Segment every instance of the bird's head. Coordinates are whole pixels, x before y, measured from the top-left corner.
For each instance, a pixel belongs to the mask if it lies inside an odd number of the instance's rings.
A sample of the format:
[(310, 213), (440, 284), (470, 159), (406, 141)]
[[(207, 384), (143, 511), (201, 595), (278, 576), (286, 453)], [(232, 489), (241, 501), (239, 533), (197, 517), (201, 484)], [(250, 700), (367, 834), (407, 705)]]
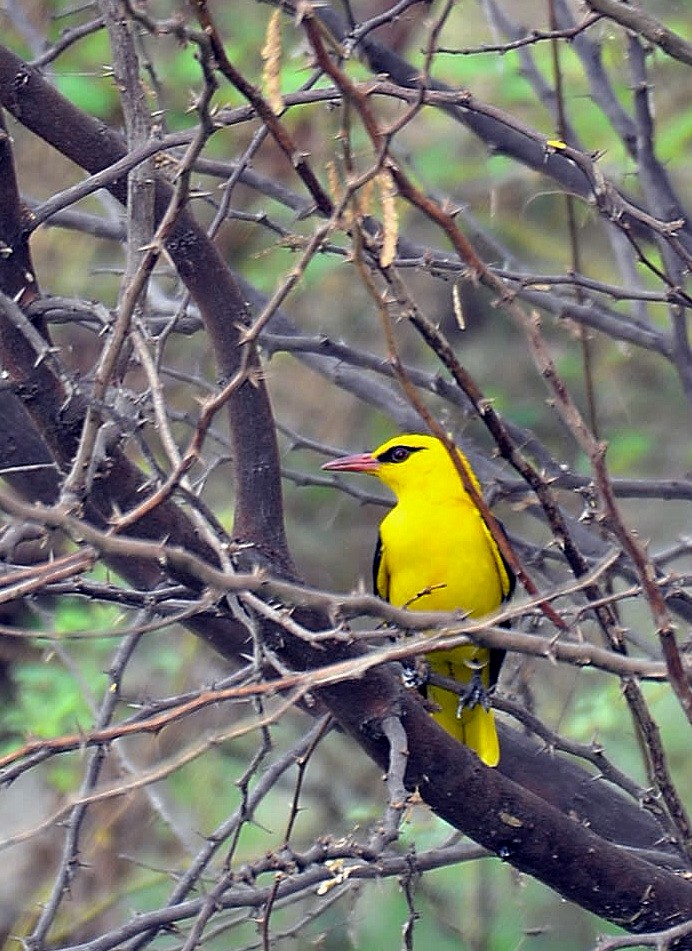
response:
[[(392, 438), (371, 452), (342, 457), (326, 463), (322, 466), (322, 470), (362, 472), (376, 476), (400, 498), (409, 491), (428, 494), (437, 491), (441, 494), (456, 495), (464, 491), (459, 475), (443, 443), (434, 436), (419, 434), (406, 434)], [(465, 457), (457, 449), (461, 461), (476, 489), (480, 492), (480, 487)]]

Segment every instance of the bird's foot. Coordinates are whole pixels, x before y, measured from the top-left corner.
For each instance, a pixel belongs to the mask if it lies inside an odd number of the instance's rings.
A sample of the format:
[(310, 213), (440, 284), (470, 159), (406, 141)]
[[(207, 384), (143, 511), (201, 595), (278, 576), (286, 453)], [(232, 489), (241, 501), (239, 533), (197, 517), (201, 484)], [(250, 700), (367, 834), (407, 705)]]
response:
[(490, 710), (491, 706), (489, 693), (482, 681), (480, 671), (483, 667), (476, 667), (473, 672), (471, 679), (466, 686), (462, 693), (460, 693), (455, 717), (460, 718), (463, 710), (467, 709), (471, 710), (480, 705), (486, 712)]
[(424, 694), (429, 678), (429, 668), (427, 663), (422, 659), (411, 658), (402, 661), (402, 680), (405, 687), (409, 689), (416, 689)]

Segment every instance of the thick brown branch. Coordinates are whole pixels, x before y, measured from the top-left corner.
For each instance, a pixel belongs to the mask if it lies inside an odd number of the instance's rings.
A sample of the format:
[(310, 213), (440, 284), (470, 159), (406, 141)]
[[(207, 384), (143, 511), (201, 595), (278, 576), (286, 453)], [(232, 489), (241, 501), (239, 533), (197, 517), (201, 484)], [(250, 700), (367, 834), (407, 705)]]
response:
[[(269, 551), (286, 568), (290, 563), (283, 525), (279, 459), (268, 396), (259, 374), (255, 352), (250, 357), (250, 368), (255, 368), (252, 382), (245, 383), (228, 403), (235, 460), (243, 460), (236, 473), (235, 532)], [(0, 48), (0, 101), (19, 121), (92, 175), (122, 158), (126, 151), (121, 137), (75, 107), (24, 62), (4, 47)], [(200, 308), (223, 377), (230, 377), (239, 370), (244, 353), (239, 344), (240, 327), (246, 318), (245, 301), (219, 252), (188, 212), (181, 212), (165, 245), (179, 272)], [(68, 435), (60, 418), (63, 396), (50, 392), (43, 400), (35, 398), (29, 407), (41, 431), (52, 427), (51, 449), (66, 465), (73, 457), (79, 420)], [(112, 501), (117, 501), (119, 509), (125, 512), (141, 502), (136, 473), (123, 456), (116, 467), (118, 474), (108, 480), (107, 494), (113, 494), (105, 511), (110, 515)], [(156, 189), (155, 213), (157, 225), (170, 205), (171, 189), (159, 179)], [(35, 356), (18, 340), (14, 346), (25, 348), (16, 372), (18, 377), (34, 376)], [(125, 175), (108, 185), (113, 195), (124, 203), (128, 191)], [(159, 538), (166, 530), (152, 526)], [(127, 485), (133, 494), (120, 490)], [(50, 381), (42, 376), (49, 391)], [(156, 520), (155, 512), (148, 521)]]
[(653, 15), (634, 4), (620, 0), (586, 0), (588, 6), (594, 11), (615, 21), (625, 28), (641, 35), (672, 57), (692, 66), (692, 45), (682, 37), (667, 27)]

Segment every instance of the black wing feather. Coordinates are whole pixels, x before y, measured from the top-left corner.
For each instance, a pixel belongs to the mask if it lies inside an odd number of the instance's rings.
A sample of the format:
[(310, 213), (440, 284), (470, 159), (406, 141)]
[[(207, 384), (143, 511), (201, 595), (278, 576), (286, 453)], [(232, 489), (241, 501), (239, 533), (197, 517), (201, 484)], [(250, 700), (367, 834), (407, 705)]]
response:
[[(506, 650), (497, 648), (491, 648), (489, 652), (489, 662), (488, 666), (489, 686), (492, 689), (497, 683), (502, 665), (506, 655)], [(516, 587), (516, 576), (502, 553), (498, 547), (498, 552), (504, 568), (507, 574), (509, 584), (508, 589), (503, 598), (503, 602), (508, 601), (512, 596)], [(496, 523), (505, 538), (507, 538), (507, 532), (502, 522), (496, 519)], [(505, 621), (500, 626), (508, 628), (511, 626), (509, 622)]]
[(373, 559), (372, 573), (373, 585), (373, 591), (384, 600), (388, 600), (388, 591), (380, 591), (378, 587), (378, 577), (383, 555), (383, 548), (381, 536), (378, 532), (377, 541)]

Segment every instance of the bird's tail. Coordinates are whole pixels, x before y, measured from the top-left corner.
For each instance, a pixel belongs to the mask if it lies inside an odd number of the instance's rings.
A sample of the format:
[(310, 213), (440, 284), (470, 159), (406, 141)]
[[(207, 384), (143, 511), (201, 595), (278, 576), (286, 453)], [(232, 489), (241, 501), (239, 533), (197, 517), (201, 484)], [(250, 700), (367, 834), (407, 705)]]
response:
[(487, 765), (493, 767), (499, 763), (499, 744), (493, 711), (485, 709), (480, 703), (471, 708), (463, 708), (457, 717), (458, 698), (454, 693), (428, 684), (427, 691), (427, 698), (442, 709), (433, 713), (434, 719), (449, 733), (465, 745), (474, 750), (482, 761)]

